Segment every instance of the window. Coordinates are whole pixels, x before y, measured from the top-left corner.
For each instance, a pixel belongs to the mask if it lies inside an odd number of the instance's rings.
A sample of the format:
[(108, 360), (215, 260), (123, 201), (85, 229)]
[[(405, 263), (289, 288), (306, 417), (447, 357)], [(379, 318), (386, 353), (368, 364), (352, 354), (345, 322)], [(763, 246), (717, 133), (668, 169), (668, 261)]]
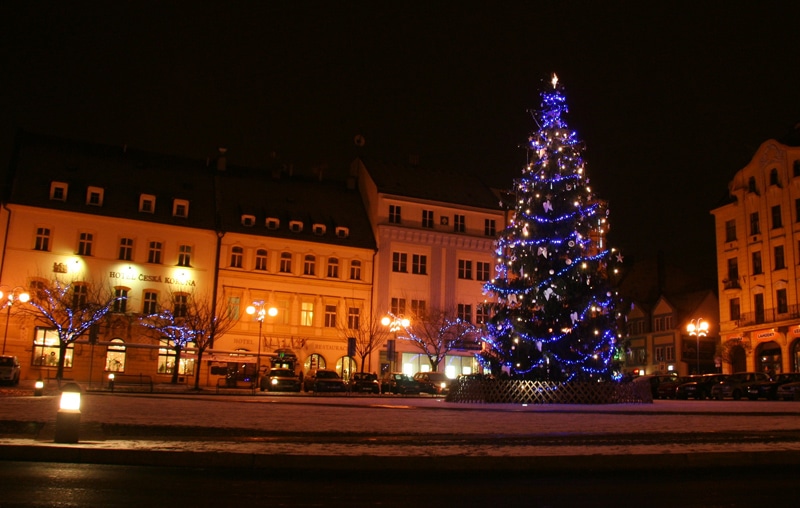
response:
[(664, 348), (663, 346), (655, 346), (654, 349), (654, 359), (656, 363), (659, 363), (665, 361)]
[(360, 260), (352, 260), (350, 263), (350, 277), (349, 275), (350, 280), (361, 280), (361, 267), (362, 265)]
[(179, 199), (173, 199), (173, 217), (179, 217), (184, 218), (188, 217), (189, 202), (187, 200)]
[(779, 186), (778, 176), (778, 172), (776, 168), (774, 168), (770, 170), (769, 177), (769, 183), (770, 185)]
[(348, 329), (352, 330), (356, 330), (360, 328), (360, 309), (357, 307), (348, 307)]
[(191, 263), (192, 247), (188, 245), (179, 245), (179, 250), (178, 265), (185, 267), (190, 267)]
[(758, 212), (754, 212), (750, 214), (750, 234), (755, 235), (760, 234), (759, 216)]
[(762, 264), (761, 254), (760, 250), (752, 253), (752, 274), (757, 275), (763, 273)]
[(456, 214), (454, 215), (453, 230), (455, 232), (465, 232), (465, 215)]
[(132, 261), (133, 245), (133, 239), (129, 238), (121, 238), (119, 245), (119, 252), (118, 259), (125, 261)]
[(740, 319), (740, 298), (731, 298), (729, 301), (729, 314), (730, 320), (736, 320)]
[(145, 291), (143, 298), (143, 305), (142, 314), (147, 315), (152, 315), (157, 314), (158, 310), (158, 293), (151, 291)]
[(427, 311), (426, 306), (426, 300), (417, 300), (411, 299), (411, 311), (413, 315), (418, 316), (425, 316)]
[(313, 224), (312, 227), (312, 231), (315, 235), (319, 236), (323, 236), (326, 232), (326, 226), (322, 224)]
[(279, 219), (275, 218), (267, 218), (266, 221), (266, 225), (267, 229), (273, 230), (277, 230), (279, 227), (280, 223)]
[(173, 311), (174, 317), (179, 318), (184, 318), (187, 316), (188, 308), (188, 296), (184, 294), (175, 294), (173, 302)]
[(336, 328), (336, 305), (326, 305), (325, 307), (324, 326), (330, 328)]
[(395, 272), (400, 272), (404, 273), (408, 271), (407, 268), (407, 254), (405, 253), (393, 252), (392, 271)]
[(232, 296), (228, 298), (227, 310), (228, 314), (233, 321), (240, 319), (240, 310), (241, 302), (240, 297), (236, 296)]
[(128, 288), (115, 288), (114, 293), (115, 299), (112, 306), (112, 312), (119, 313), (125, 313), (127, 309)]
[(155, 204), (156, 200), (155, 196), (147, 194), (141, 194), (140, 197), (139, 207), (139, 211), (143, 213), (154, 213), (155, 209)]
[(748, 192), (755, 193), (757, 194), (758, 192), (755, 179), (752, 175), (748, 180)]
[(665, 361), (670, 362), (675, 361), (675, 349), (673, 345), (666, 345), (665, 347), (664, 345), (665, 353)]
[(434, 212), (431, 210), (422, 210), (422, 228), (434, 228)]
[[(60, 354), (60, 341), (55, 329), (48, 329), (37, 327), (35, 331), (33, 346), (33, 366), (57, 367), (59, 362)], [(65, 352), (64, 367), (71, 368), (73, 355), (74, 344), (70, 344)]]
[(289, 224), (289, 230), (295, 233), (299, 233), (302, 232), (303, 228), (303, 223), (299, 221), (290, 221)]
[[(175, 367), (175, 357), (176, 355), (173, 342), (165, 338), (159, 341), (160, 344), (158, 362), (158, 374), (173, 374)], [(178, 371), (178, 375), (190, 375), (194, 374), (195, 360), (193, 356), (189, 355), (184, 352), (181, 356)]]
[(475, 324), (484, 324), (489, 320), (490, 316), (490, 304), (478, 304), (476, 307), (476, 319)]
[(457, 309), (457, 315), (460, 320), (467, 322), (472, 322), (472, 305), (468, 304), (458, 304)]
[(481, 281), (486, 281), (490, 280), (490, 262), (485, 262), (477, 261), (476, 264), (476, 280)]
[(255, 256), (255, 270), (262, 271), (266, 271), (267, 267), (268, 253), (266, 249), (257, 249)]
[(34, 250), (41, 251), (50, 251), (50, 238), (51, 234), (49, 228), (40, 227), (36, 229), (36, 232)]
[(162, 243), (159, 241), (150, 241), (148, 247), (148, 263), (159, 264), (161, 263), (162, 249)]
[(292, 257), (291, 253), (287, 252), (282, 252), (280, 258), (280, 262), (279, 271), (282, 273), (292, 273)]
[(772, 223), (772, 229), (782, 228), (781, 205), (776, 205), (771, 207)]
[(739, 277), (738, 274), (738, 258), (730, 258), (727, 260), (728, 270), (728, 280), (732, 282), (737, 281)]
[(785, 261), (784, 251), (784, 247), (781, 245), (774, 248), (774, 269), (776, 270), (786, 268)]
[(788, 309), (787, 290), (784, 288), (776, 290), (776, 294), (777, 310), (778, 314), (788, 314)]
[(390, 312), (396, 316), (404, 315), (406, 311), (406, 300), (402, 298), (392, 298), (390, 305)]
[(800, 160), (795, 160), (793, 163), (793, 176), (796, 177), (800, 176)]
[(654, 331), (664, 331), (672, 329), (672, 315), (656, 316), (654, 320)]
[(339, 259), (334, 257), (329, 257), (327, 261), (327, 278), (339, 278)]
[(77, 254), (83, 256), (92, 256), (93, 238), (93, 234), (84, 232), (79, 234), (78, 250)]
[(401, 224), (401, 206), (397, 205), (389, 205), (389, 222), (395, 224)]
[(89, 186), (87, 190), (86, 204), (92, 206), (102, 206), (103, 202), (103, 189), (98, 187), (93, 187)]
[(243, 264), (243, 248), (240, 246), (233, 246), (231, 249), (230, 267), (237, 268), (242, 268)]
[(458, 279), (472, 279), (472, 261), (468, 260), (458, 260)]
[(629, 322), (628, 327), (628, 331), (629, 335), (640, 335), (645, 333), (645, 319), (637, 319)]
[(427, 256), (423, 255), (414, 254), (412, 257), (412, 274), (427, 275)]
[(76, 310), (85, 308), (87, 306), (88, 298), (88, 286), (85, 284), (75, 284), (72, 289), (72, 303), (73, 311)]
[(754, 294), (754, 299), (755, 319), (756, 323), (764, 323), (765, 319), (764, 308), (764, 298), (762, 293)]
[(66, 201), (67, 197), (67, 193), (68, 185), (62, 182), (51, 182), (50, 195), (50, 199), (60, 201)]
[(241, 224), (246, 227), (253, 227), (255, 224), (255, 220), (256, 220), (255, 216), (251, 215), (242, 215), (241, 218)]
[(731, 242), (736, 241), (736, 223), (735, 219), (726, 221), (725, 226), (725, 232), (726, 242)]
[(124, 372), (125, 368), (126, 354), (126, 349), (123, 340), (118, 338), (111, 339), (111, 343), (107, 348), (106, 354), (105, 369), (106, 372)]
[(305, 255), (304, 260), (303, 275), (315, 276), (316, 257), (313, 255)]
[(301, 326), (313, 326), (313, 316), (314, 306), (313, 302), (301, 302), (300, 322)]
[(484, 224), (484, 236), (496, 236), (496, 221), (493, 219), (485, 219)]
[(339, 238), (345, 238), (349, 237), (349, 228), (340, 226), (335, 228), (335, 235)]

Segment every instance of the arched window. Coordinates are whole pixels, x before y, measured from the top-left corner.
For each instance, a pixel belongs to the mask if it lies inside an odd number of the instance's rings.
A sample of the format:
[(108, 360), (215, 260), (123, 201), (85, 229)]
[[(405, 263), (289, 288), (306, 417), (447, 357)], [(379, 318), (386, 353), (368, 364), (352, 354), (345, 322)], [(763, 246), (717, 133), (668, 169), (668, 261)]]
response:
[(755, 177), (751, 176), (748, 180), (748, 192), (754, 193), (758, 193), (758, 190), (757, 190)]
[(235, 246), (231, 248), (231, 259), (230, 266), (236, 268), (242, 268), (243, 256), (243, 248), (239, 246)]
[(778, 176), (778, 172), (776, 168), (772, 168), (769, 175), (769, 179), (770, 185), (775, 185), (775, 186), (779, 185)]
[(307, 372), (314, 369), (325, 369), (327, 365), (324, 357), (316, 353), (310, 355), (306, 359), (304, 363), (304, 370)]
[(303, 273), (306, 275), (314, 276), (315, 274), (316, 257), (313, 255), (306, 255), (304, 259), (304, 269)]
[(355, 359), (349, 356), (342, 356), (337, 362), (336, 367), (336, 371), (339, 375), (345, 382), (349, 381), (353, 373), (358, 372), (358, 365)]
[(105, 371), (110, 372), (125, 372), (126, 354), (126, 348), (122, 339), (116, 338), (109, 341), (114, 344), (107, 346), (105, 366)]
[(255, 270), (262, 271), (267, 271), (267, 249), (256, 249), (255, 266)]

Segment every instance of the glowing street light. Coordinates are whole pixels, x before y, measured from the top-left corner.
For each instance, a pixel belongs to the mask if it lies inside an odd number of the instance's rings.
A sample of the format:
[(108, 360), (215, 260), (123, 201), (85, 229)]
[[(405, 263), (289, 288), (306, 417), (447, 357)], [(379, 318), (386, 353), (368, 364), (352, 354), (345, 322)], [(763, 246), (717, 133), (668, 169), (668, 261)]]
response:
[(398, 331), (409, 327), (411, 323), (409, 319), (389, 313), (381, 319), (381, 324), (384, 326), (389, 328), (389, 331), (393, 333), (394, 339), (387, 346), (387, 354), (390, 365), (390, 369), (393, 373), (395, 362), (395, 346)]
[(11, 308), (16, 302), (25, 303), (29, 301), (30, 295), (23, 287), (19, 286), (7, 292), (0, 291), (0, 300), (5, 300), (4, 304), (7, 310), (7, 317), (5, 325), (2, 350), (2, 354), (5, 354), (8, 329), (10, 318)]
[(264, 318), (268, 315), (271, 317), (277, 316), (278, 309), (274, 307), (267, 308), (265, 301), (258, 301), (254, 301), (252, 305), (248, 306), (246, 309), (247, 314), (256, 316), (259, 324), (258, 349), (257, 364), (256, 379), (253, 387), (258, 386), (261, 370), (260, 362), (262, 343), (262, 330)]
[(690, 336), (695, 336), (697, 341), (696, 351), (697, 353), (697, 369), (696, 373), (700, 375), (700, 355), (699, 351), (700, 337), (704, 337), (707, 336), (710, 324), (701, 318), (696, 319), (692, 319), (687, 326), (687, 331)]

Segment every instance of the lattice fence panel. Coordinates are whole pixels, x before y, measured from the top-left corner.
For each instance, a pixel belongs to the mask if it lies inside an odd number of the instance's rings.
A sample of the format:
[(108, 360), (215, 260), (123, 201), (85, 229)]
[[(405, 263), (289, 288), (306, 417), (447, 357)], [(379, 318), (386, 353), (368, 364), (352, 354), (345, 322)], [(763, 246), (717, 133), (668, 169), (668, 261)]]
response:
[(597, 383), (578, 382), (568, 383), (559, 383), (540, 381), (484, 379), (476, 378), (462, 378), (453, 383), (446, 400), (452, 402), (481, 403), (549, 404), (575, 404), (652, 403), (652, 395), (647, 384), (640, 383), (617, 383), (613, 382)]

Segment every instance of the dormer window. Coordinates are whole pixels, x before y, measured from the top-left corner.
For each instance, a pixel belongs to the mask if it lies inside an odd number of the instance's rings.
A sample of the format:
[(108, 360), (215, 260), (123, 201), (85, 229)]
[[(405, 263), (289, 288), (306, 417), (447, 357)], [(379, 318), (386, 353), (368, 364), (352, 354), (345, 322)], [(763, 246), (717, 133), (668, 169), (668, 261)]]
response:
[(86, 204), (92, 206), (102, 206), (103, 202), (103, 197), (104, 189), (97, 187), (93, 187), (91, 186), (87, 188)]
[(155, 204), (156, 200), (155, 196), (147, 194), (141, 194), (140, 197), (139, 207), (139, 211), (143, 213), (154, 213), (155, 209)]
[(300, 221), (290, 221), (289, 226), (290, 231), (297, 233), (302, 232), (303, 228), (303, 223)]
[(345, 227), (336, 227), (335, 232), (336, 236), (339, 238), (347, 238), (349, 235), (349, 228)]
[(250, 227), (254, 226), (255, 222), (255, 216), (251, 215), (242, 215), (241, 218), (241, 224), (246, 227)]
[(61, 182), (57, 182), (53, 181), (55, 182), (51, 182), (50, 193), (50, 199), (60, 201), (66, 201), (67, 197), (68, 184)]
[(179, 217), (184, 218), (188, 217), (189, 201), (181, 199), (173, 199), (173, 217)]
[(323, 236), (326, 232), (326, 226), (322, 224), (314, 224), (312, 228), (313, 233), (318, 236)]
[(266, 225), (267, 229), (273, 230), (277, 230), (279, 228), (280, 224), (280, 223), (279, 219), (275, 218), (267, 218), (266, 221)]

